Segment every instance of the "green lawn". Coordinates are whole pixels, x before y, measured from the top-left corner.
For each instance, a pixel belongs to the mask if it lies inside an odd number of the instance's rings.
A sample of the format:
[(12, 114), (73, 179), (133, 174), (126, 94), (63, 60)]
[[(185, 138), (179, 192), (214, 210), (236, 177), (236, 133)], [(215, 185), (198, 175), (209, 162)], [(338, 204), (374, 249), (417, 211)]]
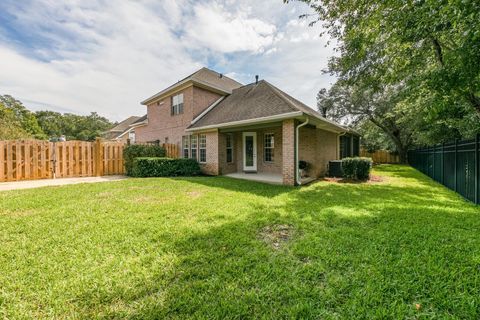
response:
[(373, 172), (385, 181), (365, 184), (348, 184), (322, 181), (300, 188), (275, 186), (220, 177), (130, 179), (116, 182), (53, 187), (0, 193), (0, 318), (178, 318), (265, 318), (269, 319), (296, 318), (332, 319), (375, 318), (437, 318), (480, 319), (480, 209), (407, 166), (380, 166)]

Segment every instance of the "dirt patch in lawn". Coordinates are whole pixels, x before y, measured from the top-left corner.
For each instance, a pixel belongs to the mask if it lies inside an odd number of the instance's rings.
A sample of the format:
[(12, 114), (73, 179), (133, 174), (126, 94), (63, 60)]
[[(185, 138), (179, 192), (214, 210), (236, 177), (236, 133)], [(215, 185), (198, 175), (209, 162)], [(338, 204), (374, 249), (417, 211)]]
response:
[(263, 227), (259, 233), (259, 238), (275, 250), (279, 249), (287, 242), (292, 238), (294, 231), (293, 227), (289, 225), (275, 224), (276, 225), (271, 225)]
[(194, 191), (190, 191), (186, 193), (189, 198), (194, 199), (201, 197), (203, 194), (202, 192)]
[(325, 181), (337, 183), (359, 184), (366, 183), (381, 183), (386, 181), (386, 178), (384, 177), (379, 176), (371, 175), (369, 179), (370, 180), (362, 181), (351, 179), (340, 178), (332, 177), (325, 177), (323, 180)]

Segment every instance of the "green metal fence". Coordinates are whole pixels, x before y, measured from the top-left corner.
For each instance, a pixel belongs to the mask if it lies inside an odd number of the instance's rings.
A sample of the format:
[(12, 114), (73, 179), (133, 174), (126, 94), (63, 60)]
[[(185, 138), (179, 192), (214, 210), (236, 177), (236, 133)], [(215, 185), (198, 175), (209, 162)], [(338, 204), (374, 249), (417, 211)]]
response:
[(480, 192), (479, 188), (480, 178), (480, 137), (478, 134), (475, 139), (465, 140), (423, 148), (409, 151), (408, 157), (410, 165), (433, 179), (458, 193), (467, 199), (477, 204), (480, 204)]

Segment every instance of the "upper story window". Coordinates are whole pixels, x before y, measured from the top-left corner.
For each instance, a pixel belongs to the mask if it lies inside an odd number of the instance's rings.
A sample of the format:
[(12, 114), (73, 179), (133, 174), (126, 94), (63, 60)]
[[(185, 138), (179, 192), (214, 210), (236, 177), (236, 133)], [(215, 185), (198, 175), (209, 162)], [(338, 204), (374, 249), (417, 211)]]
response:
[(171, 110), (171, 115), (176, 115), (181, 114), (183, 113), (183, 109), (184, 103), (183, 105), (184, 100), (183, 93), (182, 93), (172, 97)]
[(266, 133), (264, 137), (264, 161), (267, 162), (273, 162), (274, 160), (274, 134), (272, 133)]

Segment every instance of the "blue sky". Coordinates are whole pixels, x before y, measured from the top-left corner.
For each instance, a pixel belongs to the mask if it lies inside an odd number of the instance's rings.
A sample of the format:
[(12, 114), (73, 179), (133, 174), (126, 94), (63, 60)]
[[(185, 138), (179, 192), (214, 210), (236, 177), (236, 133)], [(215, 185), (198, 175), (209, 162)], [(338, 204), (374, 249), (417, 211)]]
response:
[(202, 0), (149, 0), (127, 1), (74, 0), (66, 1), (44, 0), (31, 1), (1, 0), (0, 5), (0, 94), (11, 94), (33, 109), (50, 109), (62, 112), (74, 112), (82, 114), (95, 111), (114, 120), (119, 120), (130, 115), (143, 115), (146, 109), (139, 102), (198, 69), (205, 66), (228, 75), (245, 84), (253, 81), (256, 74), (315, 108), (315, 93), (322, 87), (329, 87), (334, 79), (322, 73), (334, 49), (325, 46), (328, 39), (319, 37), (321, 26), (307, 27), (307, 21), (299, 20), (298, 15), (310, 12), (308, 7), (300, 3), (283, 4), (283, 0)]

